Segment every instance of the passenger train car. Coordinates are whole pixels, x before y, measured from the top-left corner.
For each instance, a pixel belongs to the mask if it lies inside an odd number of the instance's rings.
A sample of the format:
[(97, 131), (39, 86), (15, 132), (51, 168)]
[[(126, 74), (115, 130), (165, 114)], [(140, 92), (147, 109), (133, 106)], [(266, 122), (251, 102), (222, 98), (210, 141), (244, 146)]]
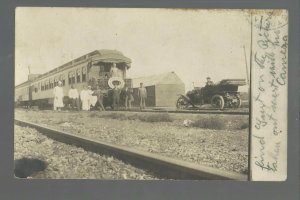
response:
[[(18, 85), (15, 88), (15, 104), (23, 106), (44, 106), (53, 104), (53, 90), (60, 80), (61, 81), (65, 97), (63, 102), (66, 104), (68, 92), (72, 84), (80, 92), (84, 87), (89, 85), (93, 87), (99, 85), (106, 94), (106, 98), (104, 98), (104, 104), (111, 105), (110, 94), (111, 90), (116, 83), (120, 89), (126, 86), (131, 86), (131, 79), (126, 79), (126, 71), (131, 67), (131, 59), (124, 56), (121, 52), (114, 50), (96, 50), (90, 53), (73, 60), (48, 72), (47, 73), (35, 76), (29, 76), (28, 81)], [(118, 77), (112, 77), (114, 68), (118, 72)]]

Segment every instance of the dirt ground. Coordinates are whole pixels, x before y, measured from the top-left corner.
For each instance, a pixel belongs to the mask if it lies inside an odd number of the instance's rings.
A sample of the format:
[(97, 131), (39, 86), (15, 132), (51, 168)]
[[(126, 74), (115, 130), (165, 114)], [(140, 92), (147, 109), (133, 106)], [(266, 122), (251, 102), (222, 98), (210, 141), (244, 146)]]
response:
[[(155, 122), (155, 120), (147, 120), (157, 117), (152, 113), (110, 111), (104, 112), (92, 111), (94, 112), (71, 112), (37, 111), (27, 111), (18, 109), (15, 113), (15, 118), (25, 120), (72, 133), (78, 135), (82, 135), (90, 138), (125, 146), (183, 160), (220, 169), (248, 174), (248, 137), (249, 131), (248, 127), (249, 116), (241, 116), (200, 114), (166, 114), (169, 119), (164, 122)], [(214, 123), (204, 123), (204, 127), (195, 127), (191, 126), (187, 127), (183, 125), (184, 120), (203, 122), (204, 121)], [(160, 118), (164, 121), (165, 117)]]

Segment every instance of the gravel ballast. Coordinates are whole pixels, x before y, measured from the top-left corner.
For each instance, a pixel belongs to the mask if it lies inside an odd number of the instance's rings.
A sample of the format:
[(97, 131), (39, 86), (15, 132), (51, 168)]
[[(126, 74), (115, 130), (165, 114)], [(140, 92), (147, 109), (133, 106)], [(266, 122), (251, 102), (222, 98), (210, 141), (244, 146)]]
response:
[(88, 152), (80, 148), (55, 141), (45, 136), (33, 129), (25, 127), (22, 127), (15, 125), (14, 158), (16, 160), (24, 158), (33, 159), (38, 159), (46, 163), (46, 169), (43, 171), (37, 172), (26, 178), (49, 179), (97, 179), (114, 180), (127, 179), (150, 180), (158, 179), (143, 170), (139, 169), (124, 163), (112, 157), (105, 156), (90, 152)]
[[(185, 127), (182, 122), (186, 119), (195, 120), (201, 120), (210, 117), (210, 115), (201, 115), (177, 114), (169, 114), (175, 120), (168, 122), (157, 122), (151, 123), (147, 121), (122, 119), (124, 116), (120, 119), (113, 119), (102, 116), (114, 112), (64, 112), (42, 111), (32, 111), (16, 110), (15, 117), (52, 128), (69, 132), (73, 134), (87, 137), (110, 143), (129, 147), (158, 154), (224, 170), (247, 174), (248, 172), (248, 138), (249, 132), (248, 128), (240, 129), (241, 123), (248, 123), (248, 116), (218, 116), (212, 119), (221, 120), (225, 125), (223, 130), (206, 129), (197, 127)], [(122, 115), (154, 115), (150, 113), (122, 113)]]

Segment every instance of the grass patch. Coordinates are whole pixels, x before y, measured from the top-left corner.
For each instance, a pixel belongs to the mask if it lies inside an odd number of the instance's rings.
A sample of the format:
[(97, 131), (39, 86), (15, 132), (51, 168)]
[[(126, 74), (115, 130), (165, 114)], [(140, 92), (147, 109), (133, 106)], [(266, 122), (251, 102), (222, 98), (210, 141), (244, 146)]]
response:
[(68, 122), (68, 121), (61, 119), (55, 122), (52, 123), (57, 124), (59, 124), (57, 125), (62, 124)]
[(143, 113), (139, 114), (127, 115), (123, 113), (107, 113), (109, 114), (98, 113), (94, 112), (96, 113), (92, 113), (88, 116), (93, 118), (96, 117), (109, 119), (128, 120), (138, 120), (143, 122), (147, 122), (151, 123), (156, 122), (172, 122), (173, 120), (173, 118), (167, 113), (149, 114), (150, 113), (145, 114)]
[(240, 129), (245, 129), (249, 128), (249, 123), (243, 123), (240, 127)]
[(121, 113), (110, 113), (108, 114), (104, 114), (99, 116), (102, 118), (116, 119), (121, 120), (127, 120), (128, 118), (125, 114)]
[(158, 113), (160, 114), (155, 114), (141, 115), (139, 116), (139, 120), (145, 122), (149, 122), (153, 123), (154, 122), (173, 122), (173, 118), (167, 113)]
[(93, 112), (88, 116), (93, 118), (96, 117), (100, 117), (99, 113), (97, 112)]
[(125, 114), (121, 113), (105, 113), (105, 114), (97, 112), (94, 112), (90, 114), (89, 117), (96, 118), (100, 118), (113, 119), (126, 120), (127, 118), (127, 116)]
[(226, 129), (226, 122), (225, 124), (224, 120), (217, 116), (212, 116), (214, 117), (205, 118), (197, 120), (191, 123), (191, 126), (194, 127), (206, 129), (210, 129), (221, 130)]

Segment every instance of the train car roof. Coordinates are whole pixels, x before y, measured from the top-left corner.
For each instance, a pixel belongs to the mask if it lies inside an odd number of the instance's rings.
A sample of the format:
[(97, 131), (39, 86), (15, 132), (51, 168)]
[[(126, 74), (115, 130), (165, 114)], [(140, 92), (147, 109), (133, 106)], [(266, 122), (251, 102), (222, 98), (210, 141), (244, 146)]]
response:
[(22, 83), (17, 85), (16, 87), (15, 85), (15, 88), (19, 88), (23, 86), (26, 86), (30, 84), (30, 81), (26, 81)]
[[(94, 51), (77, 58), (69, 62), (62, 65), (36, 77), (33, 81), (35, 81), (45, 77), (46, 76), (52, 75), (56, 73), (60, 72), (80, 62), (82, 62), (90, 59), (97, 62), (123, 62), (127, 65), (126, 66), (128, 70), (130, 67), (131, 61), (132, 60), (127, 57), (124, 56), (120, 51), (114, 50), (104, 49), (100, 49), (102, 50), (96, 50)], [(23, 85), (24, 84), (25, 85), (31, 81), (26, 81), (14, 87), (19, 87)]]
[(97, 60), (105, 62), (122, 62), (126, 63), (128, 69), (129, 67), (130, 69), (131, 60), (123, 55), (120, 51), (114, 50), (103, 49), (101, 50), (97, 50), (91, 53), (91, 54), (95, 55), (99, 55), (99, 58)]

